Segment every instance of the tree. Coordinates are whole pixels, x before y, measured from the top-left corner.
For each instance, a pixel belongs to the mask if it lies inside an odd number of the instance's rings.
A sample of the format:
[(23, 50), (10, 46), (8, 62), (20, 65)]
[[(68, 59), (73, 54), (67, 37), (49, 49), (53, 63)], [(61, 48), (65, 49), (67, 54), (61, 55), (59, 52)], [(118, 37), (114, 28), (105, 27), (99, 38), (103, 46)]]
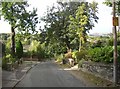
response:
[(97, 7), (97, 3), (95, 2), (92, 3), (82, 3), (82, 5), (78, 7), (78, 10), (77, 8), (75, 16), (70, 15), (69, 18), (70, 16), (70, 23), (69, 28), (71, 31), (72, 32), (77, 34), (79, 38), (79, 44), (80, 42), (79, 48), (79, 52), (83, 43), (84, 44), (87, 40), (87, 32), (92, 29), (93, 26), (94, 28), (94, 21), (97, 22), (98, 18), (96, 14), (98, 12)]
[(35, 30), (36, 25), (37, 21), (37, 17), (35, 16), (37, 16), (36, 11), (38, 10), (34, 9), (32, 10), (34, 11), (31, 11), (27, 12), (26, 8), (29, 6), (26, 1), (22, 2), (2, 2), (2, 15), (6, 21), (8, 21), (11, 26), (12, 37), (11, 38), (12, 41), (11, 46), (11, 51), (14, 56), (15, 54), (15, 30), (17, 29), (18, 32), (23, 32), (24, 30), (24, 33), (28, 32), (30, 30), (34, 32)]
[(69, 3), (56, 2), (58, 3), (56, 7), (54, 6), (53, 6), (50, 8), (48, 8), (47, 15), (43, 18), (42, 19), (46, 24), (45, 28), (46, 30), (45, 32), (47, 36), (46, 39), (47, 42), (48, 40), (48, 43), (55, 43), (56, 41), (57, 45), (59, 42), (59, 45), (63, 45), (62, 46), (67, 48), (69, 51), (71, 48), (71, 41), (75, 39), (74, 37), (76, 36), (71, 36), (75, 34), (69, 34), (69, 30), (68, 29), (70, 22), (69, 15), (73, 15), (74, 17), (74, 13), (77, 9), (80, 4), (81, 3), (75, 2), (67, 2)]
[[(116, 0), (116, 11), (114, 11), (118, 14), (116, 15), (120, 15), (120, 0)], [(112, 0), (106, 0), (102, 3), (110, 7), (112, 7)]]
[[(93, 2), (94, 3), (84, 3), (85, 5), (83, 6), (83, 2), (65, 2), (66, 3), (60, 2), (56, 2), (58, 3), (57, 6), (53, 6), (50, 8), (48, 8), (46, 16), (43, 17), (42, 20), (43, 21), (46, 23), (45, 28), (45, 29), (41, 34), (41, 38), (45, 37), (44, 39), (40, 39), (44, 42), (46, 42), (47, 46), (51, 46), (50, 47), (55, 49), (59, 52), (56, 52), (57, 53), (59, 54), (64, 53), (68, 50), (69, 51), (71, 49), (78, 49), (79, 47), (79, 37), (83, 38), (82, 37), (84, 36), (84, 40), (86, 39), (87, 33), (94, 25), (94, 21), (96, 21), (97, 23), (98, 18), (96, 14), (97, 12), (97, 3)], [(80, 21), (80, 19), (78, 18), (82, 18), (84, 20)], [(51, 49), (51, 50), (55, 52), (55, 51), (56, 50)], [(80, 29), (84, 30), (80, 32)], [(74, 20), (76, 21), (72, 21), (72, 19)], [(86, 20), (84, 21), (86, 22), (82, 22), (82, 21)], [(81, 29), (80, 27), (81, 25)], [(78, 35), (79, 32), (79, 36)], [(73, 24), (74, 23), (76, 24)]]

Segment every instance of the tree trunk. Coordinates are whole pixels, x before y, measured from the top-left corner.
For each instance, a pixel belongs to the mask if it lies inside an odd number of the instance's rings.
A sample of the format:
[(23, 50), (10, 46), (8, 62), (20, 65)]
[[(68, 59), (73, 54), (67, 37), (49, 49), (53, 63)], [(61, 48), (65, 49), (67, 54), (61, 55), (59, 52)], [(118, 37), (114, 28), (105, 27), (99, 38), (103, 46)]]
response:
[(82, 44), (81, 38), (79, 41), (80, 41), (79, 44), (79, 52), (80, 52)]
[(71, 50), (70, 43), (68, 36), (66, 36), (65, 41), (67, 48), (68, 52), (69, 51)]
[(70, 49), (71, 49), (69, 44), (67, 43), (66, 42), (67, 48), (67, 50), (70, 51)]
[(11, 25), (11, 30), (12, 34), (11, 39), (12, 43), (11, 41), (11, 51), (14, 56), (15, 54), (15, 32), (13, 27)]

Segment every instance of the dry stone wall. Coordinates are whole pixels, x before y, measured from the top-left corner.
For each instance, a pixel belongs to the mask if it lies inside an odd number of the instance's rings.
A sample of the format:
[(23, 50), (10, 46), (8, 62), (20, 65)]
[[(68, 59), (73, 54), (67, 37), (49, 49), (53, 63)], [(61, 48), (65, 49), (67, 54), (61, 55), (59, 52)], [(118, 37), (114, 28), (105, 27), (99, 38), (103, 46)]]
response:
[[(89, 72), (95, 74), (95, 75), (108, 80), (111, 81), (113, 81), (113, 64), (109, 64), (99, 63), (84, 61), (86, 62), (83, 62), (80, 68), (81, 69), (84, 71)], [(119, 68), (118, 73), (118, 77), (119, 81), (118, 81), (120, 84), (120, 65), (119, 63), (118, 70)]]

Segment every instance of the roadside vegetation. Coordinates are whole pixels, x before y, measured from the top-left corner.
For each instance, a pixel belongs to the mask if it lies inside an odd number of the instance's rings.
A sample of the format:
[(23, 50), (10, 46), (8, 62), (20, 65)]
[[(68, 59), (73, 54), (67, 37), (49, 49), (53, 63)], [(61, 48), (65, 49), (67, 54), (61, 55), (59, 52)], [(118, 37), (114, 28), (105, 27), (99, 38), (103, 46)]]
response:
[[(35, 58), (39, 60), (37, 61), (44, 61), (48, 59), (54, 59), (58, 62), (64, 64), (69, 63), (68, 59), (71, 58), (74, 60), (74, 64), (78, 64), (80, 68), (82, 61), (88, 61), (106, 63), (113, 63), (113, 35), (111, 34), (107, 34), (107, 36), (91, 36), (89, 35), (89, 31), (94, 27), (95, 23), (98, 23), (98, 3), (94, 1), (92, 3), (84, 2), (57, 2), (57, 4), (52, 6), (47, 9), (46, 13), (40, 20), (37, 14), (37, 9), (35, 8), (31, 11), (26, 10), (29, 6), (27, 2), (14, 3), (2, 2), (2, 16), (6, 21), (10, 23), (11, 27), (11, 35), (1, 34), (2, 53), (3, 55), (2, 61), (2, 65), (3, 69), (8, 69), (10, 63), (13, 67), (17, 62), (18, 64), (22, 63), (22, 59), (25, 58), (33, 59)], [(118, 60), (120, 63), (120, 34), (118, 31)], [(36, 31), (36, 26), (38, 23), (42, 23), (45, 23), (44, 28), (43, 30), (40, 26), (38, 31), (37, 29)], [(109, 5), (110, 3), (106, 4)]]

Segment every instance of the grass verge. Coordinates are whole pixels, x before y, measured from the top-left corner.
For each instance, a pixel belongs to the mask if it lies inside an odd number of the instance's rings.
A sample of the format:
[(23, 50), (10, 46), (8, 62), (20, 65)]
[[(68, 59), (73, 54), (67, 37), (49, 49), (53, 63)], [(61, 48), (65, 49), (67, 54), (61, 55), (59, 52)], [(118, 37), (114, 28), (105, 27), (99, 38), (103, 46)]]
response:
[[(113, 89), (115, 88), (113, 83), (105, 79), (98, 77), (91, 73), (82, 71), (83, 70), (68, 70), (68, 72), (69, 72), (77, 78), (81, 80), (86, 83), (88, 87), (113, 87)], [(70, 68), (71, 67), (67, 64), (63, 64), (65, 65), (57, 63), (58, 65), (59, 66), (64, 69), (66, 68)]]

